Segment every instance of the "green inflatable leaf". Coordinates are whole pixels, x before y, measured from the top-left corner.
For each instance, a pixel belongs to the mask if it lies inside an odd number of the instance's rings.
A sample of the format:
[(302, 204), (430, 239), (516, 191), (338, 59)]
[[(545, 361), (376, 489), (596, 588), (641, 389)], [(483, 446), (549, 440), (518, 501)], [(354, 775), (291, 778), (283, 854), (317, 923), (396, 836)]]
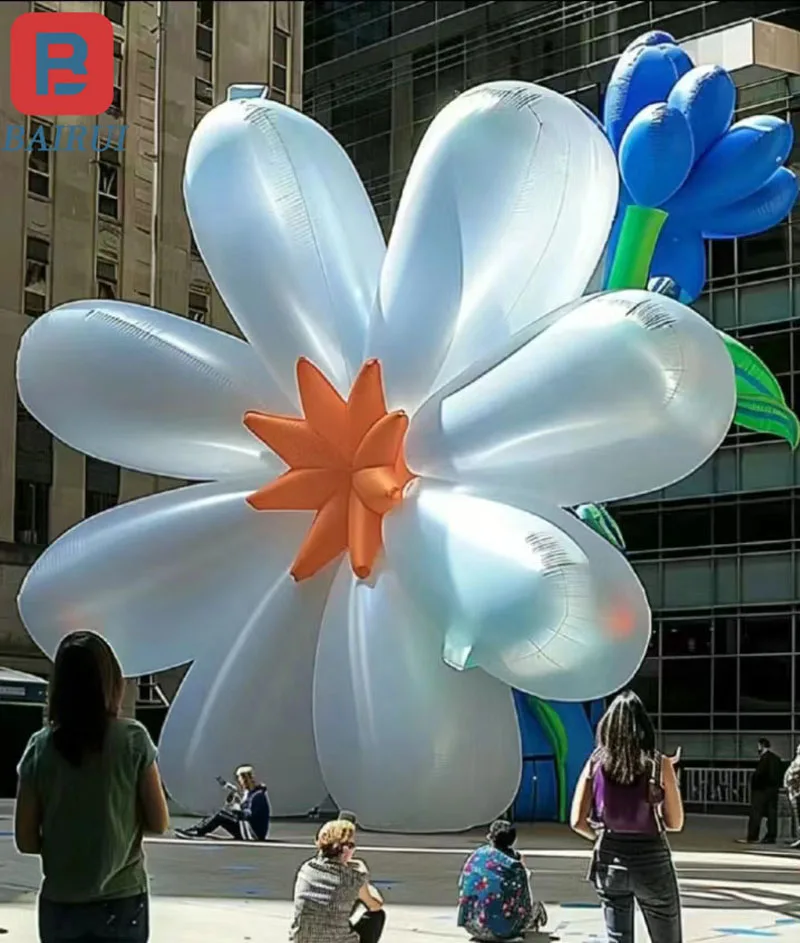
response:
[(720, 331), (723, 340), (734, 364), (737, 396), (750, 395), (756, 395), (772, 397), (785, 404), (785, 397), (778, 381), (766, 364), (751, 350), (739, 341)]
[(557, 781), (559, 821), (566, 822), (567, 818), (566, 760), (568, 751), (568, 740), (566, 730), (562, 721), (557, 712), (546, 702), (534, 696), (528, 695), (531, 705), (553, 750)]
[(609, 512), (601, 505), (585, 504), (577, 507), (574, 511), (580, 520), (621, 551), (625, 551), (625, 542), (619, 527)]
[(745, 394), (737, 396), (737, 406), (733, 421), (738, 425), (750, 430), (775, 435), (785, 439), (795, 450), (800, 442), (800, 421), (791, 409), (783, 401), (771, 396), (755, 394)]

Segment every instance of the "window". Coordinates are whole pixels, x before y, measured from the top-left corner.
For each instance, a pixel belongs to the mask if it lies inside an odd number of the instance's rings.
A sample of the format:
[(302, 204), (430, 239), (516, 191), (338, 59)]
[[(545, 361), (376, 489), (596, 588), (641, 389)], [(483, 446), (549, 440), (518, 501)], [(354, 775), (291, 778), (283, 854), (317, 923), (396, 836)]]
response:
[(206, 291), (190, 290), (188, 300), (188, 315), (189, 319), (199, 323), (207, 323), (209, 311), (209, 295)]
[(213, 104), (213, 66), (214, 44), (214, 3), (205, 0), (196, 3), (196, 32), (195, 43), (196, 59), (195, 100), (207, 104)]
[(112, 102), (106, 112), (113, 116), (119, 116), (122, 112), (122, 95), (124, 76), (124, 49), (122, 41), (114, 39), (114, 82)]
[(201, 77), (195, 77), (195, 97), (196, 101), (207, 105), (213, 105), (213, 86), (211, 82)]
[(14, 542), (30, 545), (42, 546), (47, 544), (49, 527), (49, 501), (53, 464), (53, 438), (17, 400), (16, 429), (14, 515)]
[(273, 49), (270, 97), (274, 100), (285, 103), (288, 97), (289, 37), (286, 33), (276, 28), (273, 32)]
[(712, 620), (709, 618), (701, 620), (665, 620), (661, 622), (662, 645), (662, 654), (667, 655), (707, 655), (711, 654), (712, 634)]
[(52, 126), (31, 117), (28, 128), (29, 140), (27, 183), (28, 193), (46, 198), (50, 197), (50, 172), (51, 168), (50, 157), (52, 146)]
[[(714, 675), (713, 708), (715, 713), (735, 713), (738, 701), (737, 678), (737, 659), (733, 657), (716, 657), (713, 666)], [(715, 726), (718, 721), (715, 717)]]
[(120, 486), (120, 470), (118, 466), (112, 465), (87, 456), (86, 462), (85, 485), (85, 517), (90, 517), (116, 506), (119, 502)]
[(773, 655), (741, 657), (739, 666), (740, 676), (739, 709), (740, 713), (791, 713), (791, 678), (792, 668), (790, 659)]
[(111, 300), (118, 298), (118, 284), (117, 263), (99, 258), (96, 262), (96, 295), (98, 299)]
[(50, 247), (48, 242), (40, 238), (29, 235), (26, 241), (26, 260), (23, 310), (26, 315), (36, 317), (44, 313), (49, 306), (49, 279)]
[(624, 538), (629, 552), (652, 550), (660, 548), (659, 525), (659, 515), (657, 511), (644, 511), (636, 509), (621, 509), (614, 514)]
[(791, 540), (792, 534), (793, 518), (789, 512), (790, 500), (786, 499), (761, 501), (743, 501), (740, 506), (740, 538), (743, 543), (754, 543)]
[(681, 658), (673, 659), (667, 658), (662, 660), (662, 709), (665, 713), (700, 714), (709, 714), (711, 705), (711, 658)]
[(661, 543), (663, 548), (700, 548), (710, 546), (712, 538), (712, 512), (709, 506), (701, 507), (669, 509), (662, 516), (662, 538)]
[(792, 616), (788, 614), (774, 614), (772, 615), (744, 615), (741, 620), (741, 638), (740, 642), (742, 654), (761, 654), (790, 652), (792, 647)]
[(39, 482), (31, 482), (17, 478), (15, 485), (14, 535), (15, 543), (34, 546), (45, 546), (48, 542), (49, 518), (49, 496), (50, 486)]
[(659, 711), (659, 660), (655, 658), (646, 658), (628, 686), (639, 695), (648, 711), (654, 714)]
[(113, 219), (119, 219), (119, 181), (120, 169), (118, 151), (102, 151), (98, 160), (98, 214)]
[(115, 24), (120, 26), (124, 26), (125, 20), (125, 2), (103, 2), (103, 13), (105, 17)]

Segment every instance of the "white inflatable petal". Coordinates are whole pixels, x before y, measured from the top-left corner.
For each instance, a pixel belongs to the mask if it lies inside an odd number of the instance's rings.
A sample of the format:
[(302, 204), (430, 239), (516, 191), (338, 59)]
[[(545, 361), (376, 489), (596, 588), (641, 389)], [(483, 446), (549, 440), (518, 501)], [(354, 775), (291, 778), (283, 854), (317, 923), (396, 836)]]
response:
[(345, 151), (324, 128), (300, 112), (266, 100), (238, 100), (222, 103), (205, 116), (190, 139), (183, 182), (186, 207), (197, 245), (220, 293), (235, 320), (290, 397), (296, 397), (295, 363), (300, 356), (310, 358), (344, 394), (363, 360), (367, 326), (375, 301), (385, 244), (370, 201)]
[(640, 291), (598, 294), (570, 307), (531, 339), (524, 331), (499, 354), (471, 368), (430, 399), (412, 419), (407, 442), (407, 461), (416, 474), (489, 487), (500, 486), (566, 506), (622, 498), (661, 489), (690, 474), (714, 452), (728, 431), (735, 408), (735, 386), (732, 362), (716, 330), (700, 316), (671, 298)]
[(232, 639), (251, 617), (264, 596), (265, 588), (288, 568), (312, 517), (304, 512), (273, 514), (254, 511), (244, 500), (262, 482), (252, 481), (193, 485), (126, 503), (76, 525), (49, 547), (28, 572), (19, 595), (19, 613), (33, 640), (52, 658), (60, 639), (72, 630), (89, 628), (101, 633), (113, 644), (128, 677), (148, 674), (186, 663), (199, 656), (210, 645)]
[[(231, 778), (235, 769), (245, 763), (253, 766), (257, 777), (266, 784), (273, 816), (305, 815), (328, 796), (317, 762), (312, 715), (312, 692), (314, 661), (321, 617), (333, 573), (320, 574), (316, 579), (299, 585), (285, 572), (273, 583), (262, 577), (262, 599), (247, 621), (225, 643), (203, 653), (191, 666), (171, 706), (159, 742), (159, 764), (167, 786), (174, 799), (186, 810), (205, 813), (218, 809), (222, 797), (215, 777)], [(239, 560), (252, 568), (255, 561)]]
[(56, 308), (35, 321), (23, 335), (17, 362), (18, 389), (24, 406), (53, 434), (77, 450), (117, 465), (148, 473), (191, 480), (212, 480), (262, 471), (266, 478), (282, 464), (242, 425), (246, 410), (283, 411), (289, 405), (250, 346), (237, 338), (171, 314), (122, 301), (77, 301)]
[(443, 384), (476, 359), (498, 349), (510, 336), (553, 309), (580, 296), (594, 272), (605, 245), (617, 207), (618, 175), (615, 157), (601, 130), (571, 101), (551, 90), (522, 82), (498, 82), (479, 86), (459, 96), (437, 115), (423, 139), (405, 185), (381, 277), (380, 296), (382, 316), (373, 323), (369, 353), (381, 358), (390, 404), (411, 411), (430, 390), (432, 383)]
[(631, 680), (646, 651), (650, 633), (650, 614), (643, 588), (621, 553), (566, 512), (527, 503), (522, 507), (506, 504), (439, 483), (417, 482), (400, 508), (387, 518), (385, 528), (386, 556), (401, 582), (430, 621), (445, 633), (443, 658), (469, 676), (479, 667), (513, 687), (549, 700), (584, 701), (607, 695)]
[(510, 690), (481, 671), (462, 673), (447, 667), (441, 660), (442, 637), (436, 626), (419, 613), (390, 570), (381, 571), (372, 584), (355, 580), (347, 567), (343, 565), (334, 583), (321, 628), (314, 684), (314, 719), (319, 759), (328, 790), (340, 807), (353, 809), (363, 827), (375, 830), (411, 832), (457, 831), (483, 824), (503, 813), (515, 798), (521, 772), (521, 750), (516, 715)]

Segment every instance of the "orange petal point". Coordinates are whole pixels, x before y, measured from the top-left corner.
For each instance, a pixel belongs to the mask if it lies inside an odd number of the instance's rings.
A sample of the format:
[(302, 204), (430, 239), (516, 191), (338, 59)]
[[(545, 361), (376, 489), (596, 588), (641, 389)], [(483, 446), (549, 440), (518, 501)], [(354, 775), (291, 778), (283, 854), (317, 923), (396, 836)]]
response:
[(353, 467), (357, 469), (387, 465), (394, 465), (398, 458), (409, 424), (408, 416), (403, 412), (397, 411), (386, 415), (373, 425), (364, 437), (353, 458)]
[(260, 511), (273, 510), (316, 510), (329, 500), (337, 489), (347, 485), (347, 476), (332, 474), (327, 469), (291, 469), (247, 498), (247, 502), (255, 509)]
[(369, 577), (382, 547), (382, 517), (364, 505), (355, 493), (351, 493), (349, 516), (349, 536), (348, 540), (351, 566), (358, 579), (365, 579)]
[(366, 362), (362, 367), (353, 384), (347, 404), (351, 447), (355, 449), (369, 430), (387, 411), (383, 388), (381, 367), (379, 361), (373, 359)]
[(402, 499), (403, 486), (395, 475), (393, 466), (363, 468), (353, 474), (353, 489), (363, 504), (379, 515), (384, 515), (393, 509)]
[(298, 553), (291, 570), (291, 574), (295, 580), (302, 581), (314, 575), (348, 548), (348, 527), (349, 489), (343, 489), (338, 491), (320, 508)]
[(333, 445), (339, 452), (346, 453), (347, 427), (347, 403), (319, 369), (309, 360), (302, 358), (297, 363), (298, 387), (304, 414), (309, 424), (314, 431)]
[(291, 468), (323, 468), (340, 467), (342, 463), (341, 455), (326, 441), (314, 431), (305, 419), (268, 414), (251, 411), (244, 415), (244, 425)]

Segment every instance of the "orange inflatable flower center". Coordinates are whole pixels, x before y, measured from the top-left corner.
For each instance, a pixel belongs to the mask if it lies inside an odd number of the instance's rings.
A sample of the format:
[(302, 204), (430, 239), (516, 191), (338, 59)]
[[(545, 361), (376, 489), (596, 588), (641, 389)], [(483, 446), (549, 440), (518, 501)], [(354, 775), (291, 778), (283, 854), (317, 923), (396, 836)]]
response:
[(357, 377), (346, 402), (310, 360), (298, 360), (297, 377), (304, 418), (270, 415), (255, 411), (245, 413), (244, 425), (290, 467), (284, 474), (247, 498), (249, 504), (258, 511), (291, 510), (314, 510), (317, 514), (291, 568), (292, 576), (299, 581), (311, 577), (340, 554), (348, 550), (353, 571), (361, 579), (369, 576), (382, 546), (382, 517), (402, 501), (404, 488), (414, 477), (405, 463), (403, 447), (409, 419), (403, 411), (387, 412), (379, 361), (366, 361)]

